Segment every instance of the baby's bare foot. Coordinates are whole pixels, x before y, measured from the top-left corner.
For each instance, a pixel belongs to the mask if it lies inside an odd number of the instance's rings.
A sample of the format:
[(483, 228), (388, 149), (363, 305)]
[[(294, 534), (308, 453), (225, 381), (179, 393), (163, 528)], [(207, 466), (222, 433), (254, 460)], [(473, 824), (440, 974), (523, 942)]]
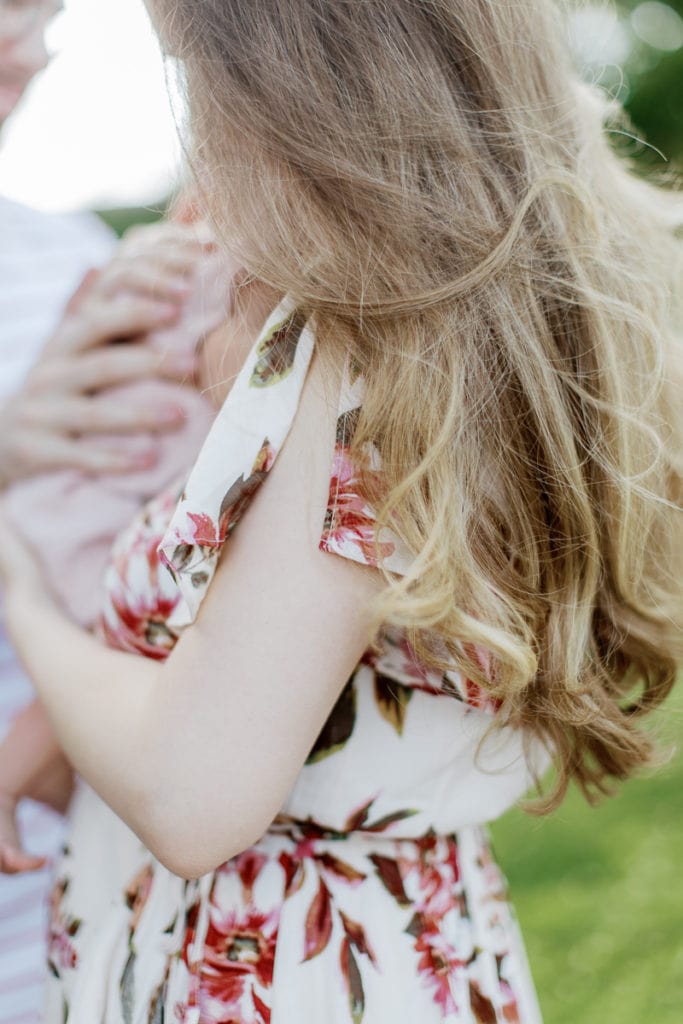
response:
[(8, 794), (0, 793), (0, 873), (11, 874), (39, 870), (48, 862), (46, 857), (28, 854), (22, 850), (20, 839), (16, 824), (16, 811), (17, 803), (16, 799)]

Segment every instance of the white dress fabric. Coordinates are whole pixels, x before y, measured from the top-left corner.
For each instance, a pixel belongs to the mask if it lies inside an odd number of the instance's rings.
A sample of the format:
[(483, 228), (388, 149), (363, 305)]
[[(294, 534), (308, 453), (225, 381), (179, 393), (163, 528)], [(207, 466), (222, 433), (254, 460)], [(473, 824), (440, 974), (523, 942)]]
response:
[[(520, 936), (503, 877), (492, 856), (485, 824), (515, 803), (546, 759), (535, 745), (525, 757), (522, 734), (506, 725), (492, 732), (476, 752), (498, 709), (493, 701), (455, 669), (440, 675), (419, 662), (404, 633), (386, 628), (379, 649), (365, 653), (318, 736), (280, 812), (257, 843), (196, 882), (175, 877), (140, 846), (128, 846), (133, 870), (106, 912), (90, 912), (100, 886), (111, 894), (110, 880), (92, 871), (103, 839), (86, 814), (73, 823), (52, 899), (48, 1024), (342, 1024), (540, 1024), (541, 1018)], [(295, 415), (314, 344), (310, 328), (287, 298), (270, 316), (215, 422), (188, 478), (155, 499), (117, 540), (106, 577), (100, 636), (112, 646), (162, 661), (192, 622), (212, 580), (221, 551), (275, 461)], [(327, 510), (319, 541), (321, 550), (374, 566), (373, 513), (359, 493), (358, 469), (349, 459), (349, 444), (362, 395), (362, 380), (347, 377), (341, 394)], [(379, 539), (388, 566), (404, 573), (409, 555), (387, 530)]]

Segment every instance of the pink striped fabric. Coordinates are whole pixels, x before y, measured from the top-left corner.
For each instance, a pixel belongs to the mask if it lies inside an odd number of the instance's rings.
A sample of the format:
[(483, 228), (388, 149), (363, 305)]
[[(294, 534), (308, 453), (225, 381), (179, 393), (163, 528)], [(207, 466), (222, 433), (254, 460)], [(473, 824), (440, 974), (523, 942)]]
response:
[[(49, 866), (39, 872), (17, 876), (0, 876), (0, 1021), (4, 1024), (39, 1024), (42, 1018), (43, 987), (45, 979), (46, 897), (51, 871)], [(20, 809), (20, 823), (27, 848), (33, 851), (54, 855), (60, 844), (62, 825), (59, 815), (35, 803), (25, 802)], [(15, 713), (31, 696), (30, 687), (15, 660), (4, 633), (0, 631), (0, 683), (2, 724), (5, 731)]]

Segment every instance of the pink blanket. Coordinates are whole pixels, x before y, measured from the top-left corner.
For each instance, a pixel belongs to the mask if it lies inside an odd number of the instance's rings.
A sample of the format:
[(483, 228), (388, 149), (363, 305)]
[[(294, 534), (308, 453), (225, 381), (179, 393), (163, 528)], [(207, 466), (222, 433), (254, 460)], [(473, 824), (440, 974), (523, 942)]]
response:
[[(50, 583), (71, 614), (83, 625), (91, 625), (98, 614), (99, 585), (113, 539), (131, 520), (142, 505), (190, 468), (216, 413), (212, 406), (194, 387), (156, 380), (149, 380), (110, 389), (127, 405), (148, 405), (151, 400), (164, 405), (178, 405), (185, 415), (181, 427), (170, 432), (154, 435), (159, 458), (154, 466), (126, 473), (93, 475), (72, 471), (53, 472), (15, 483), (6, 493), (6, 508), (20, 531), (42, 557)], [(150, 334), (145, 342), (161, 352), (193, 353), (201, 339), (226, 319), (230, 304), (230, 282), (238, 268), (221, 255), (208, 255), (195, 276), (194, 287), (181, 321), (172, 328)], [(129, 452), (149, 448), (149, 437), (120, 435), (115, 441)], [(112, 444), (112, 438), (85, 438), (82, 444)]]

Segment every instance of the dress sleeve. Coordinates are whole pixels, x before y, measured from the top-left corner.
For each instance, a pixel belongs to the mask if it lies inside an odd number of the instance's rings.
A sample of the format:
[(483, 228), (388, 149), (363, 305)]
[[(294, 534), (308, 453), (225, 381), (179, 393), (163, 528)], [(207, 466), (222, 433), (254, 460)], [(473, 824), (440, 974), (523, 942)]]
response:
[[(319, 549), (371, 567), (377, 567), (379, 554), (385, 567), (398, 575), (407, 575), (415, 557), (395, 532), (385, 526), (375, 538), (375, 511), (362, 495), (361, 472), (351, 457), (351, 445), (364, 397), (363, 378), (351, 376), (347, 364), (340, 396), (335, 446), (331, 469), (327, 507), (319, 545)], [(382, 639), (379, 651), (367, 652), (363, 661), (372, 667), (382, 680), (409, 688), (405, 692), (420, 689), (432, 694), (449, 694), (468, 706), (492, 714), (499, 711), (501, 703), (464, 675), (455, 665), (444, 673), (437, 672), (419, 660), (404, 629), (384, 625), (381, 634)], [(491, 666), (489, 653), (483, 648), (472, 644), (462, 643), (463, 651), (477, 662), (486, 676)], [(381, 475), (381, 461), (377, 451), (372, 445), (365, 453), (363, 471)], [(434, 642), (438, 645), (441, 641), (434, 635)]]
[(249, 506), (254, 495), (269, 472), (288, 434), (297, 409), (313, 351), (314, 337), (305, 320), (288, 297), (278, 306), (265, 325), (208, 434), (158, 549), (159, 558), (170, 574), (179, 592), (179, 599), (167, 623), (177, 629), (189, 625), (195, 618), (215, 572), (222, 547)]
[[(362, 495), (361, 474), (350, 455), (350, 447), (364, 398), (364, 382), (358, 374), (353, 374), (348, 362), (344, 373), (339, 405), (335, 445), (332, 462), (327, 506), (319, 545), (320, 549), (372, 567), (378, 567), (378, 553), (386, 569), (405, 576), (410, 566), (412, 555), (397, 535), (385, 526), (375, 538), (375, 511)], [(372, 473), (381, 473), (380, 457), (374, 447), (367, 451), (367, 469)]]

